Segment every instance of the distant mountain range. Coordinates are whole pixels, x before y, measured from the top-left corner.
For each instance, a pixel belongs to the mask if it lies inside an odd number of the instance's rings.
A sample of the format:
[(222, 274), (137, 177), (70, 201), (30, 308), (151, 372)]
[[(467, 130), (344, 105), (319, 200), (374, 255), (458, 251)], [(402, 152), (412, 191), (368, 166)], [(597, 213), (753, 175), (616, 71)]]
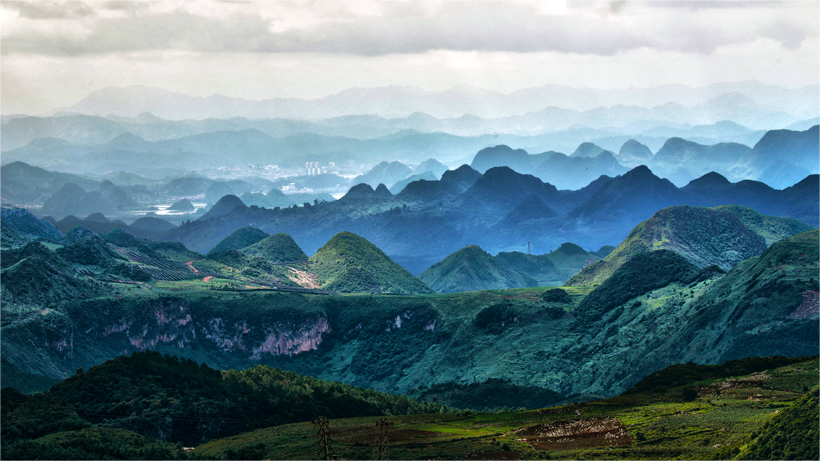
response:
[(369, 185), (354, 186), (341, 200), (292, 209), (272, 210), (258, 208), (239, 209), (215, 219), (200, 219), (169, 231), (163, 238), (181, 241), (197, 251), (207, 252), (222, 238), (239, 228), (251, 224), (267, 232), (287, 232), (309, 255), (337, 233), (346, 230), (360, 235), (376, 245), (413, 273), (418, 273), (459, 249), (474, 243), (492, 254), (505, 251), (522, 251), (530, 241), (535, 253), (540, 254), (567, 241), (589, 249), (622, 241), (637, 224), (649, 218), (659, 209), (674, 205), (715, 206), (730, 204), (744, 206), (772, 216), (790, 217), (817, 227), (818, 179), (813, 175), (781, 192), (756, 181), (731, 183), (717, 174), (706, 175), (682, 188), (656, 176), (647, 167), (638, 167), (618, 177), (603, 177), (576, 191), (561, 191), (533, 176), (518, 173), (506, 167), (491, 168), (482, 175), (466, 165), (446, 172), (439, 181), (422, 180), (410, 183), (396, 196), (380, 186), (376, 191)]
[[(646, 165), (679, 186), (713, 170), (734, 181), (749, 179), (761, 180), (776, 188), (783, 188), (820, 171), (817, 127), (802, 131), (780, 130), (761, 132), (741, 140), (749, 143), (725, 142), (738, 137), (692, 138), (631, 136), (585, 130), (534, 136), (501, 135), (459, 136), (442, 133), (426, 133), (410, 130), (370, 139), (301, 133), (284, 137), (273, 137), (255, 128), (238, 131), (216, 131), (150, 142), (127, 132), (105, 143), (82, 145), (55, 138), (38, 138), (21, 147), (3, 151), (4, 162), (19, 161), (57, 171), (78, 174), (127, 171), (154, 177), (196, 169), (272, 164), (290, 168), (303, 167), (305, 162), (371, 164), (385, 162), (352, 183), (365, 182), (375, 188), (380, 182), (389, 187), (411, 176), (406, 165), (426, 162), (432, 158), (456, 165), (469, 161), (480, 173), (493, 166), (508, 166), (521, 173), (533, 174), (562, 189), (577, 189), (601, 175), (617, 176), (633, 166)], [(347, 180), (338, 176), (322, 174), (299, 179), (300, 187), (325, 188), (346, 185)], [(439, 178), (443, 166), (438, 160), (411, 174), (421, 175), (428, 170)], [(742, 127), (726, 122), (711, 131), (736, 133)], [(570, 156), (554, 150), (543, 151), (545, 146), (555, 146), (556, 142), (574, 152)], [(526, 149), (541, 153), (529, 155)], [(685, 129), (680, 135), (693, 134)], [(244, 191), (232, 190), (240, 196)]]
[[(530, 154), (501, 145), (477, 152), (472, 164), (487, 169), (484, 175), (467, 166), (444, 172), (440, 179), (402, 180), (403, 189), (364, 185), (355, 186), (338, 202), (328, 195), (283, 194), (272, 182), (258, 179), (219, 181), (192, 174), (161, 182), (126, 174), (111, 176), (123, 185), (48, 171), (19, 162), (2, 167), (2, 195), (5, 203), (42, 204), (43, 212), (72, 222), (61, 224), (55, 219), (53, 223), (65, 231), (78, 224), (101, 230), (99, 219), (62, 218), (66, 216), (84, 216), (102, 211), (105, 216), (164, 196), (170, 202), (185, 197), (216, 200), (220, 193), (233, 192), (233, 202), (190, 216), (197, 221), (167, 232), (162, 238), (179, 239), (202, 254), (211, 250), (221, 239), (242, 226), (252, 225), (270, 233), (285, 232), (296, 237), (298, 244), (312, 253), (338, 232), (349, 230), (376, 244), (413, 273), (418, 273), (460, 248), (475, 244), (493, 254), (505, 251), (521, 251), (528, 240), (540, 254), (569, 240), (589, 250), (619, 242), (637, 223), (649, 218), (656, 210), (672, 205), (713, 206), (731, 204), (747, 206), (765, 214), (790, 217), (817, 226), (818, 186), (816, 176), (794, 177), (802, 171), (797, 165), (809, 170), (817, 160), (818, 126), (806, 131), (771, 131), (754, 148), (703, 146), (672, 138), (662, 155), (666, 169), (674, 168), (676, 155), (702, 165), (709, 156), (734, 170), (770, 171), (763, 176), (779, 181), (781, 192), (754, 180), (733, 183), (718, 173), (708, 173), (680, 188), (643, 166), (628, 171), (616, 161), (619, 155), (644, 158), (647, 150), (638, 142), (627, 142), (614, 159), (612, 153), (590, 143), (577, 150), (598, 157), (568, 156), (556, 153)], [(576, 190), (561, 190), (537, 177), (495, 165), (508, 163), (542, 176), (548, 174)], [(142, 236), (159, 237), (157, 223), (128, 230)], [(307, 185), (312, 179), (337, 186), (335, 175), (304, 176)], [(602, 177), (594, 165), (604, 159), (617, 167)], [(397, 162), (401, 176), (415, 171)], [(443, 237), (430, 240), (424, 237), (431, 231)], [(440, 162), (427, 163), (431, 168), (442, 171)], [(269, 188), (266, 194), (250, 191)]]
[[(147, 112), (163, 118), (176, 120), (243, 117), (254, 118), (287, 118), (304, 120), (366, 114), (387, 117), (405, 117), (417, 112), (424, 112), (440, 118), (464, 118), (462, 122), (469, 122), (468, 114), (479, 117), (509, 117), (563, 108), (564, 112), (589, 111), (589, 116), (608, 124), (616, 120), (622, 123), (626, 113), (634, 120), (649, 120), (667, 116), (681, 123), (691, 123), (691, 118), (713, 117), (712, 122), (733, 117), (759, 122), (761, 118), (787, 118), (789, 112), (808, 114), (800, 118), (817, 115), (818, 85), (788, 89), (751, 81), (734, 83), (720, 83), (700, 88), (694, 88), (681, 85), (669, 85), (646, 89), (606, 90), (550, 85), (520, 90), (507, 94), (463, 86), (443, 91), (428, 91), (412, 87), (353, 88), (336, 94), (313, 100), (282, 98), (254, 101), (223, 96), (195, 97), (156, 88), (137, 86), (122, 88), (111, 87), (94, 91), (74, 105), (56, 111), (105, 116), (135, 117)], [(621, 116), (607, 117), (608, 113), (599, 107), (620, 107)], [(688, 120), (680, 116), (684, 104), (696, 108)], [(570, 125), (580, 121), (570, 120)]]

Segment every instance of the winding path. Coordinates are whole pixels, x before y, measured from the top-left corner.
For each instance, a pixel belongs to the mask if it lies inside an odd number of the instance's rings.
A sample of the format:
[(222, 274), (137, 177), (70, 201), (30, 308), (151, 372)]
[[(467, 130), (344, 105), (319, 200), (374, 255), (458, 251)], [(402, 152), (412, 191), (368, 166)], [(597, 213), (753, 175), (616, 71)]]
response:
[(199, 269), (198, 271), (193, 265), (194, 262), (200, 261), (202, 260), (191, 260), (193, 261), (186, 262), (185, 265), (187, 265), (193, 272), (198, 273), (199, 273)]

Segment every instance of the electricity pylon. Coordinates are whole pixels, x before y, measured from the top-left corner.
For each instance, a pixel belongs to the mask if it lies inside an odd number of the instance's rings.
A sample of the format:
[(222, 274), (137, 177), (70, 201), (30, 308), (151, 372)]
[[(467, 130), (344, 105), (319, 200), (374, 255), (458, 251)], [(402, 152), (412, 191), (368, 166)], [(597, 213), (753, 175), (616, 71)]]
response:
[(317, 459), (334, 460), (338, 459), (332, 446), (333, 443), (331, 431), (329, 424), (329, 420), (323, 416), (319, 416), (316, 420), (311, 422), (318, 428), (316, 434), (318, 438), (319, 447)]
[(389, 458), (387, 433), (389, 426), (393, 425), (394, 423), (387, 420), (387, 418), (380, 418), (376, 425), (377, 429), (376, 446), (374, 449), (374, 460), (388, 460)]

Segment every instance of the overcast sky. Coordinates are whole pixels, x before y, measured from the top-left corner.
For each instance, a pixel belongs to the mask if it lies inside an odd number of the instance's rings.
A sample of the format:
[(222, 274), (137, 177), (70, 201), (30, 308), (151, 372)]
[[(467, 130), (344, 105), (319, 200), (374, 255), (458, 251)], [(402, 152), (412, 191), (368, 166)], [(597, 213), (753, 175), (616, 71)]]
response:
[(219, 94), (250, 99), (278, 97), (317, 98), (352, 87), (410, 85), (435, 90), (467, 85), (505, 92), (547, 84), (603, 88), (648, 87), (671, 83), (700, 86), (719, 81), (757, 80), (793, 88), (817, 83), (820, 78), (820, 1), (700, 1), (520, 1), (326, 1), (304, 2), (262, 1), (2, 1), (0, 13), (1, 98), (2, 113), (36, 113), (75, 103), (93, 90), (109, 86), (147, 85), (200, 96)]

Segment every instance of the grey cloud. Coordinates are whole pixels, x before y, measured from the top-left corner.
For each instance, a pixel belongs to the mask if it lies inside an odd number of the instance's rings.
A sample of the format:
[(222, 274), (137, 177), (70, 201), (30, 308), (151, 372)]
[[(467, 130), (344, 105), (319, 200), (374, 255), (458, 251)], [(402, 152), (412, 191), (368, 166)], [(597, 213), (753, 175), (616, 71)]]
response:
[(138, 2), (126, 0), (116, 1), (108, 1), (102, 4), (101, 8), (116, 11), (126, 11), (133, 12), (144, 11), (148, 9), (149, 5), (147, 2)]
[[(257, 52), (261, 53), (302, 52), (339, 53), (368, 56), (390, 54), (420, 53), (431, 50), (537, 52), (542, 51), (602, 55), (610, 55), (642, 47), (702, 53), (711, 53), (718, 46), (746, 39), (694, 24), (687, 24), (683, 17), (671, 22), (671, 29), (653, 35), (640, 27), (626, 28), (604, 17), (592, 15), (542, 16), (530, 5), (493, 2), (443, 2), (435, 15), (426, 14), (416, 3), (380, 3), (385, 14), (378, 16), (351, 16), (345, 21), (330, 21), (317, 28), (296, 28), (278, 33), (271, 32), (268, 24), (249, 3), (247, 10), (217, 18), (198, 16), (180, 9), (173, 12), (149, 15), (144, 2), (108, 2), (99, 8), (129, 11), (128, 18), (97, 17), (84, 23), (92, 32), (85, 36), (59, 36), (25, 33), (4, 37), (2, 52), (56, 55), (74, 55), (166, 49), (206, 52)], [(44, 3), (11, 3), (11, 5), (30, 19), (84, 17), (94, 15), (83, 8), (86, 4)], [(815, 32), (782, 20), (764, 27), (759, 33), (793, 48)], [(624, 15), (636, 3), (616, 1), (594, 4), (606, 6), (610, 15)], [(682, 3), (700, 4), (705, 2), (670, 2), (678, 6)]]
[(773, 6), (780, 3), (784, 0), (725, 0), (721, 1), (709, 0), (568, 0), (567, 7), (577, 10), (592, 9), (604, 10), (610, 13), (617, 14), (627, 6), (633, 6), (650, 8), (655, 9), (686, 9), (691, 10), (737, 8)]
[(467, 12), (445, 11), (433, 18), (409, 14), (397, 14), (384, 18), (374, 18), (351, 24), (342, 24), (327, 28), (319, 35), (309, 30), (279, 37), (279, 40), (267, 42), (275, 47), (265, 51), (281, 51), (283, 46), (287, 51), (317, 51), (372, 55), (394, 53), (417, 53), (435, 49), (467, 51), (499, 51), (532, 52), (548, 50), (567, 52), (611, 55), (621, 50), (649, 45), (648, 41), (607, 24), (592, 24), (568, 20), (559, 17), (528, 15), (503, 15), (499, 10), (482, 10)]
[(270, 32), (268, 24), (259, 17), (249, 14), (216, 20), (179, 12), (148, 16), (135, 15), (126, 19), (96, 19), (90, 35), (82, 37), (62, 37), (30, 35), (5, 37), (2, 52), (22, 52), (61, 55), (167, 49), (178, 49), (208, 52), (322, 52), (367, 55), (418, 53), (434, 49), (533, 52), (546, 50), (610, 55), (624, 49), (650, 45), (648, 41), (608, 25), (570, 21), (557, 17), (540, 17), (529, 11), (510, 14), (498, 5), (481, 3), (482, 7), (466, 11), (458, 9), (464, 5), (446, 4), (441, 15), (429, 18), (406, 5), (398, 5), (385, 17), (359, 19), (351, 23), (336, 23), (317, 29), (299, 29), (277, 34)]
[(803, 27), (780, 21), (776, 21), (763, 30), (763, 36), (770, 38), (777, 41), (786, 48), (792, 50), (799, 48), (808, 37), (808, 33)]
[(260, 45), (254, 44), (268, 35), (266, 23), (259, 18), (253, 17), (244, 18), (240, 23), (218, 21), (180, 12), (179, 13), (145, 16), (136, 16), (125, 19), (101, 19), (96, 21), (91, 35), (83, 37), (59, 37), (38, 35), (6, 37), (3, 41), (3, 52), (22, 52), (55, 55), (75, 55), (171, 49), (213, 52), (246, 51), (257, 51)]
[(614, 14), (618, 14), (624, 8), (627, 3), (625, 0), (621, 0), (617, 1), (612, 1), (609, 3), (609, 7), (610, 13)]
[(752, 8), (775, 8), (805, 5), (814, 0), (790, 0), (786, 1), (780, 0), (721, 0), (656, 0), (643, 3), (644, 5), (656, 8), (670, 8), (694, 10), (725, 9)]
[(40, 1), (36, 2), (10, 1), (3, 1), (3, 6), (18, 11), (22, 17), (33, 19), (63, 19), (89, 17), (94, 15), (94, 9), (89, 5), (83, 2), (75, 1)]

